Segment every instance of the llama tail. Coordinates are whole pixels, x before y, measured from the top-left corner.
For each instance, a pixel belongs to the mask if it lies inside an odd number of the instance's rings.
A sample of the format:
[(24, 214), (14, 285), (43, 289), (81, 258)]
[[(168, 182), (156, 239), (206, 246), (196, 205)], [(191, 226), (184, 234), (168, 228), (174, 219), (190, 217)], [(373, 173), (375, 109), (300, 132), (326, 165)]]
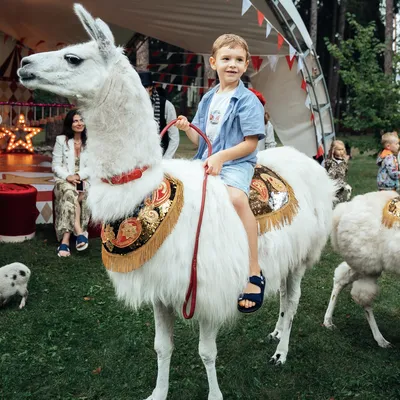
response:
[(336, 252), (339, 252), (338, 239), (338, 228), (342, 217), (346, 210), (346, 203), (339, 203), (335, 208), (333, 214), (332, 225), (331, 238), (331, 242), (333, 247)]

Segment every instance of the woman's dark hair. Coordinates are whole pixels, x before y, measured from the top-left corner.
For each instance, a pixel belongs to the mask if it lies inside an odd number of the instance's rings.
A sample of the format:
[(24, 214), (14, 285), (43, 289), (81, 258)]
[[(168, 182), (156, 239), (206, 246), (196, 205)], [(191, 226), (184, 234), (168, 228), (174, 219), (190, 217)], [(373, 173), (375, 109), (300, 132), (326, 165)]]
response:
[[(81, 116), (80, 112), (76, 109), (71, 109), (67, 114), (64, 120), (63, 129), (62, 134), (66, 136), (66, 140), (68, 143), (68, 140), (74, 138), (74, 132), (72, 129), (73, 119), (75, 115), (77, 115)], [(86, 144), (87, 138), (87, 134), (86, 125), (85, 127), (81, 134), (82, 146), (84, 147)]]

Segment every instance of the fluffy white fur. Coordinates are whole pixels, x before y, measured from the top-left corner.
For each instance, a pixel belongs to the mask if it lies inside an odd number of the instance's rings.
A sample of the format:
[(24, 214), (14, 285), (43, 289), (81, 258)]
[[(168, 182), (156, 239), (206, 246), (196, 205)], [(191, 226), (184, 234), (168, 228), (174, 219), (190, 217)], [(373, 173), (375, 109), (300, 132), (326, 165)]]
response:
[(333, 313), (339, 293), (346, 286), (352, 283), (351, 295), (355, 302), (364, 308), (366, 316), (371, 328), (374, 338), (380, 347), (389, 347), (390, 343), (384, 339), (377, 326), (372, 309), (372, 304), (378, 292), (377, 280), (384, 271), (400, 273), (400, 252), (399, 248), (400, 234), (400, 229), (396, 228), (388, 229), (382, 225), (382, 212), (384, 205), (399, 194), (393, 191), (380, 191), (355, 197), (351, 202), (339, 204), (335, 209), (333, 217), (332, 243), (336, 251), (342, 255), (345, 261), (338, 266), (335, 271), (333, 288), (329, 304), (324, 319), (324, 325), (329, 328), (334, 326), (332, 320)]
[[(158, 355), (158, 375), (156, 388), (149, 399), (158, 400), (167, 398), (170, 360), (172, 353), (173, 322), (176, 314), (181, 316), (184, 298), (189, 282), (191, 262), (200, 207), (203, 170), (201, 163), (185, 160), (162, 160), (159, 138), (148, 94), (142, 86), (138, 76), (127, 60), (115, 46), (110, 31), (102, 31), (104, 23), (94, 19), (80, 6), (75, 6), (76, 12), (94, 41), (54, 52), (37, 54), (24, 58), (19, 73), (23, 84), (31, 88), (40, 88), (64, 95), (74, 96), (83, 113), (89, 131), (88, 150), (89, 166), (92, 170), (91, 183), (88, 200), (94, 219), (106, 222), (128, 215), (147, 194), (158, 186), (165, 172), (183, 181), (184, 187), (184, 206), (176, 227), (153, 258), (140, 269), (127, 274), (109, 273), (118, 297), (134, 308), (147, 304), (153, 305), (156, 325), (155, 349)], [(265, 234), (259, 240), (260, 263), (267, 282), (267, 293), (281, 292), (280, 317), (271, 336), (281, 340), (273, 357), (275, 363), (284, 363), (287, 356), (291, 326), (300, 299), (300, 283), (305, 270), (317, 261), (329, 235), (331, 223), (331, 209), (335, 188), (324, 169), (315, 162), (292, 148), (277, 148), (259, 153), (259, 162), (269, 167), (286, 179), (294, 189), (299, 205), (299, 211), (291, 225)], [(199, 352), (206, 368), (210, 388), (209, 399), (222, 399), (215, 371), (216, 346), (215, 341), (220, 325), (237, 316), (237, 297), (246, 285), (249, 259), (247, 237), (242, 224), (229, 199), (227, 190), (219, 177), (209, 177), (207, 195), (198, 256), (198, 293), (195, 317), (200, 327)], [(111, 186), (99, 180), (145, 165), (151, 165), (140, 180), (117, 186)], [(70, 65), (67, 54), (73, 54), (84, 60), (77, 66)], [(52, 75), (55, 68), (62, 77), (61, 81)]]
[(0, 306), (4, 306), (12, 297), (18, 295), (22, 297), (19, 307), (20, 310), (25, 306), (28, 296), (28, 292), (27, 287), (28, 283), (31, 273), (29, 268), (23, 264), (18, 262), (14, 262), (0, 268)]

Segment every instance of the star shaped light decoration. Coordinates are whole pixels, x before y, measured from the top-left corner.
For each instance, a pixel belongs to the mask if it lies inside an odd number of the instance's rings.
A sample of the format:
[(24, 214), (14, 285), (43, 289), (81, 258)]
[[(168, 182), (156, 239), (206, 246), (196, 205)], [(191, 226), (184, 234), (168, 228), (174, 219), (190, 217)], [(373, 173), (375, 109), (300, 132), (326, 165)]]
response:
[(34, 150), (32, 143), (31, 138), (40, 132), (42, 128), (35, 128), (26, 126), (24, 114), (20, 114), (17, 125), (16, 127), (0, 127), (0, 138), (1, 138), (7, 135), (10, 137), (7, 148), (7, 152), (10, 152), (17, 148), (23, 148), (33, 154)]

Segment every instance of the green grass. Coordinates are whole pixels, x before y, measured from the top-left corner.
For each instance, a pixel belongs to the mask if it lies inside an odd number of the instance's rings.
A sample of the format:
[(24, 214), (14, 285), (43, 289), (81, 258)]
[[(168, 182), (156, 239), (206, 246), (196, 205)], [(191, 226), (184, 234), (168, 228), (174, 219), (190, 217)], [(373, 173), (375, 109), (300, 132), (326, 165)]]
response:
[[(17, 311), (18, 301), (13, 302), (0, 311), (0, 400), (36, 399), (41, 400), (137, 400), (149, 396), (155, 383), (156, 373), (156, 357), (153, 351), (154, 330), (152, 312), (148, 308), (134, 314), (122, 304), (116, 301), (113, 289), (101, 264), (99, 239), (91, 239), (89, 249), (81, 254), (74, 251), (69, 259), (59, 259), (55, 254), (56, 244), (52, 226), (39, 226), (36, 239), (20, 244), (0, 244), (0, 266), (18, 260), (31, 267), (30, 295), (25, 309)], [(273, 330), (278, 313), (278, 298), (268, 299), (260, 312), (247, 318), (243, 317), (234, 325), (223, 329), (218, 338), (219, 351), (217, 368), (221, 389), (226, 399), (317, 400), (361, 399), (366, 400), (399, 399), (400, 336), (399, 331), (400, 307), (398, 301), (400, 282), (387, 275), (381, 279), (381, 294), (377, 300), (375, 310), (378, 323), (384, 336), (397, 347), (390, 349), (380, 349), (373, 339), (361, 308), (352, 302), (348, 291), (344, 291), (338, 302), (334, 318), (338, 330), (330, 331), (321, 326), (331, 289), (333, 273), (341, 258), (327, 246), (320, 263), (305, 275), (302, 287), (302, 296), (292, 332), (290, 350), (287, 363), (279, 368), (268, 364), (268, 360), (275, 350), (276, 343), (267, 342), (267, 334)], [(171, 366), (170, 399), (207, 399), (207, 381), (204, 369), (197, 352), (198, 336), (196, 327), (178, 320), (175, 332), (175, 350)], [(372, 157), (358, 156), (351, 162), (349, 181), (354, 187), (356, 194), (375, 189), (376, 166)]]

